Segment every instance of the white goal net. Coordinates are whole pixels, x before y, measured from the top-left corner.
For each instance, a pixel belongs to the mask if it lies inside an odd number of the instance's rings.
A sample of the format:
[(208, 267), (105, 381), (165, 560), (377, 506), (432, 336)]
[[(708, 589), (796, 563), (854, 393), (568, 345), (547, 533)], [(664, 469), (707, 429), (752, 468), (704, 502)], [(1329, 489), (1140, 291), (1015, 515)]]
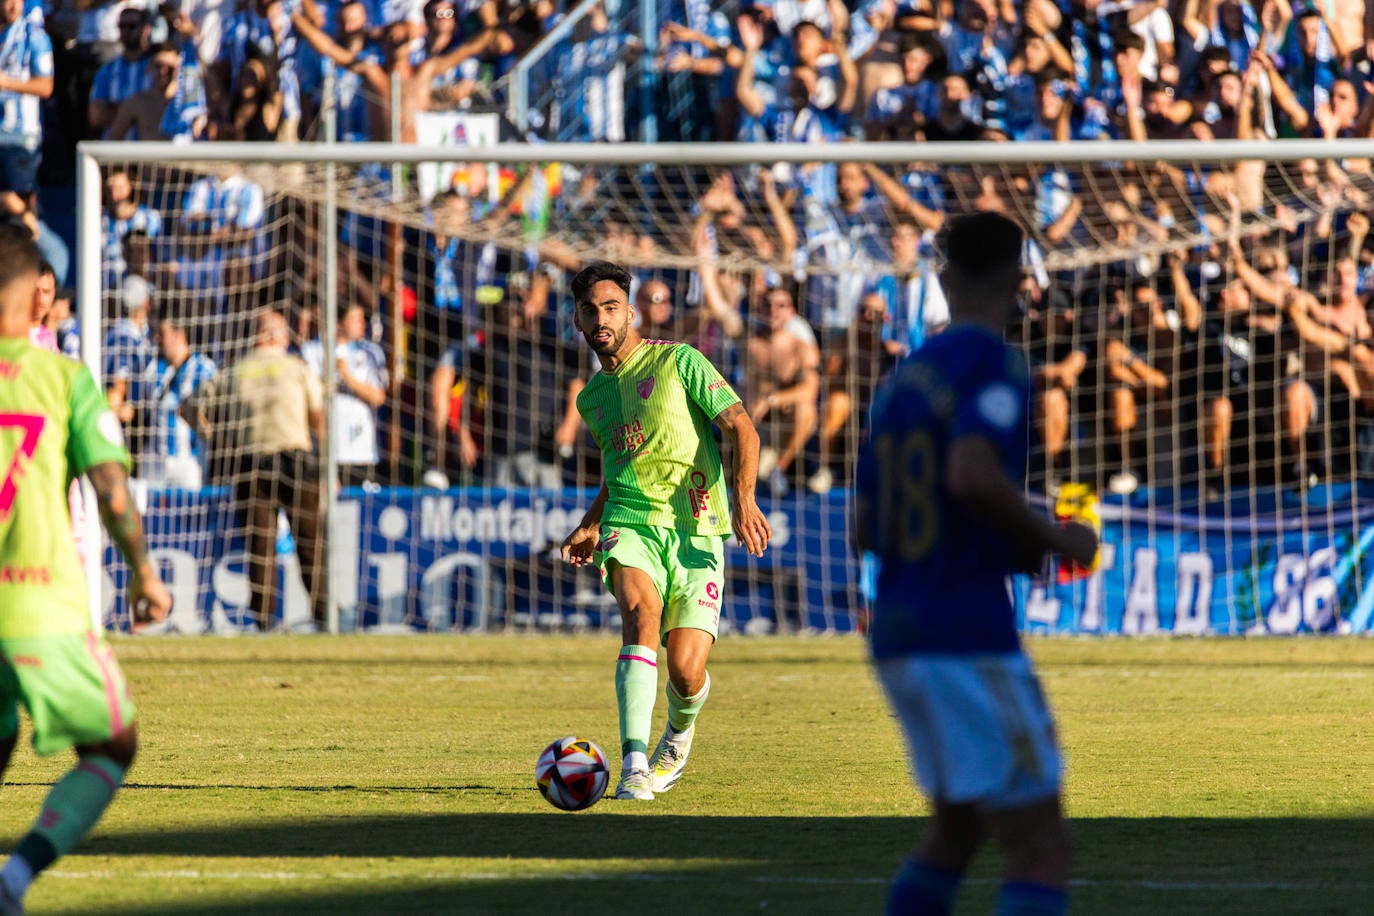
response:
[[(591, 257), (629, 266), (644, 334), (693, 342), (724, 372), (757, 420), (766, 450), (759, 500), (774, 525), (775, 544), (761, 560), (732, 549), (723, 626), (740, 632), (855, 631), (863, 624), (863, 566), (847, 547), (848, 482), (870, 395), (879, 375), (947, 321), (938, 280), (937, 230), (950, 215), (982, 209), (1004, 210), (1028, 230), (1023, 299), (1006, 333), (1024, 347), (1036, 383), (1028, 491), (1052, 509), (1057, 495), (1091, 492), (1106, 523), (1101, 567), (1081, 581), (1054, 571), (1016, 585), (1022, 626), (1029, 631), (1218, 633), (1368, 630), (1372, 606), (1362, 599), (1371, 511), (1361, 500), (1374, 470), (1374, 337), (1366, 304), (1374, 285), (1369, 145), (1274, 142), (1233, 147), (1126, 143), (1110, 148), (1021, 144), (973, 150), (957, 145), (487, 147), (464, 152), (376, 147), (274, 149), (107, 144), (87, 146), (83, 222), (101, 287), (78, 304), (89, 356), (124, 409), (146, 495), (151, 538), (177, 597), (170, 628), (184, 633), (337, 622), (342, 630), (602, 629), (619, 627), (614, 605), (592, 571), (564, 568), (556, 550), (600, 485), (599, 457), (569, 402), (595, 368), (572, 325), (568, 278)], [(252, 422), (225, 383), (274, 321), (325, 388), (327, 433), (277, 429), (303, 453), (288, 467), (249, 459)], [(123, 627), (119, 566), (107, 555), (106, 620)]]

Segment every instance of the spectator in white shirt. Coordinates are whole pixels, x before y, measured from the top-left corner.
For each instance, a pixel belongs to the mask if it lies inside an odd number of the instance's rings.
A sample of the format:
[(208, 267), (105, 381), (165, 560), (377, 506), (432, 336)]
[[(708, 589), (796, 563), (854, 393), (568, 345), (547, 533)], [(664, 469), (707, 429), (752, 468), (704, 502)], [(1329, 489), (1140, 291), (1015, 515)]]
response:
[[(367, 338), (368, 316), (363, 306), (355, 304), (343, 309), (338, 322), (337, 341), (334, 351), (337, 385), (332, 401), (331, 425), (336, 458), (343, 487), (376, 484), (379, 460), (377, 410), (385, 403), (389, 382), (386, 356), (381, 347)], [(323, 379), (325, 352), (323, 342), (317, 339), (302, 345), (302, 356), (314, 372)]]

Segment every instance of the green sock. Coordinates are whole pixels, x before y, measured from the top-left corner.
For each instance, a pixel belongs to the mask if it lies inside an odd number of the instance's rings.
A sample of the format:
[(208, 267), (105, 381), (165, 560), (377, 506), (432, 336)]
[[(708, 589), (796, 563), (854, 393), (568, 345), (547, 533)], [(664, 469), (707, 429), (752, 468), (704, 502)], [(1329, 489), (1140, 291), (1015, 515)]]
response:
[(107, 757), (90, 755), (80, 759), (77, 765), (53, 786), (30, 833), (30, 837), (46, 840), (58, 857), (68, 854), (100, 819), (125, 777), (126, 770)]
[(615, 683), (618, 707), (622, 755), (627, 755), (633, 752), (647, 753), (652, 724), (653, 709), (656, 699), (658, 677), (655, 650), (644, 646), (626, 645), (620, 649), (615, 672)]
[(680, 696), (669, 679), (666, 692), (668, 706), (668, 724), (676, 732), (680, 733), (693, 727), (696, 718), (710, 693), (711, 681), (708, 673), (703, 687), (696, 695), (684, 698)]

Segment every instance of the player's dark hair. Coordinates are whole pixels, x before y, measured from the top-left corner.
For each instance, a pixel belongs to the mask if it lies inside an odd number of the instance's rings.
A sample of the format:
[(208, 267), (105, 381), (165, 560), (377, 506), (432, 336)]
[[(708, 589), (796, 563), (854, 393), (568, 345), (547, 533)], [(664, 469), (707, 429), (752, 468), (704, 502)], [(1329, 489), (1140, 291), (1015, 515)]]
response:
[(1024, 235), (1019, 225), (1007, 217), (995, 212), (980, 212), (960, 216), (952, 220), (944, 236), (945, 257), (949, 267), (968, 277), (988, 276), (999, 272), (1019, 269)]
[(17, 278), (28, 273), (39, 273), (43, 259), (31, 233), (24, 227), (13, 225), (0, 225), (0, 289), (7, 287)]
[(52, 264), (45, 259), (40, 261), (39, 272), (40, 277), (43, 276), (51, 276), (56, 277), (55, 269)]
[(572, 278), (570, 286), (575, 303), (579, 304), (585, 300), (594, 286), (600, 282), (609, 280), (621, 288), (629, 298), (633, 278), (629, 272), (619, 265), (606, 261), (598, 260), (590, 263)]

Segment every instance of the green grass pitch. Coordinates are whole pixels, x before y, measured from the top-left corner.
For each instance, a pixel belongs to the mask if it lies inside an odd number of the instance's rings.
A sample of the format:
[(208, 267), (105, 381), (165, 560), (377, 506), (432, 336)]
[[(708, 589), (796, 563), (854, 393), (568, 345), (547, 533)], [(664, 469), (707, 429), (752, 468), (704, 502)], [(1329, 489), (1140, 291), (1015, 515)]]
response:
[[(651, 803), (603, 801), (584, 813), (558, 813), (540, 798), (532, 779), (536, 755), (548, 741), (571, 732), (590, 737), (614, 754), (613, 638), (491, 637), (411, 638), (120, 639), (115, 643), (141, 711), (143, 750), (128, 785), (94, 835), (38, 882), (28, 899), (32, 913), (491, 913), (668, 911), (674, 913), (879, 913), (886, 881), (915, 838), (923, 808), (910, 784), (903, 749), (857, 638), (723, 639), (712, 656), (713, 687), (688, 773), (676, 789)], [(1374, 642), (1363, 640), (1135, 641), (1037, 640), (1030, 644), (1058, 717), (1069, 763), (1067, 803), (1077, 840), (1073, 911), (1093, 914), (1370, 913), (1374, 882), (1367, 865), (1374, 836)], [(69, 757), (40, 760), (22, 745), (5, 780), (0, 835), (12, 847)], [(991, 854), (975, 865), (960, 912), (989, 913), (997, 881)]]

